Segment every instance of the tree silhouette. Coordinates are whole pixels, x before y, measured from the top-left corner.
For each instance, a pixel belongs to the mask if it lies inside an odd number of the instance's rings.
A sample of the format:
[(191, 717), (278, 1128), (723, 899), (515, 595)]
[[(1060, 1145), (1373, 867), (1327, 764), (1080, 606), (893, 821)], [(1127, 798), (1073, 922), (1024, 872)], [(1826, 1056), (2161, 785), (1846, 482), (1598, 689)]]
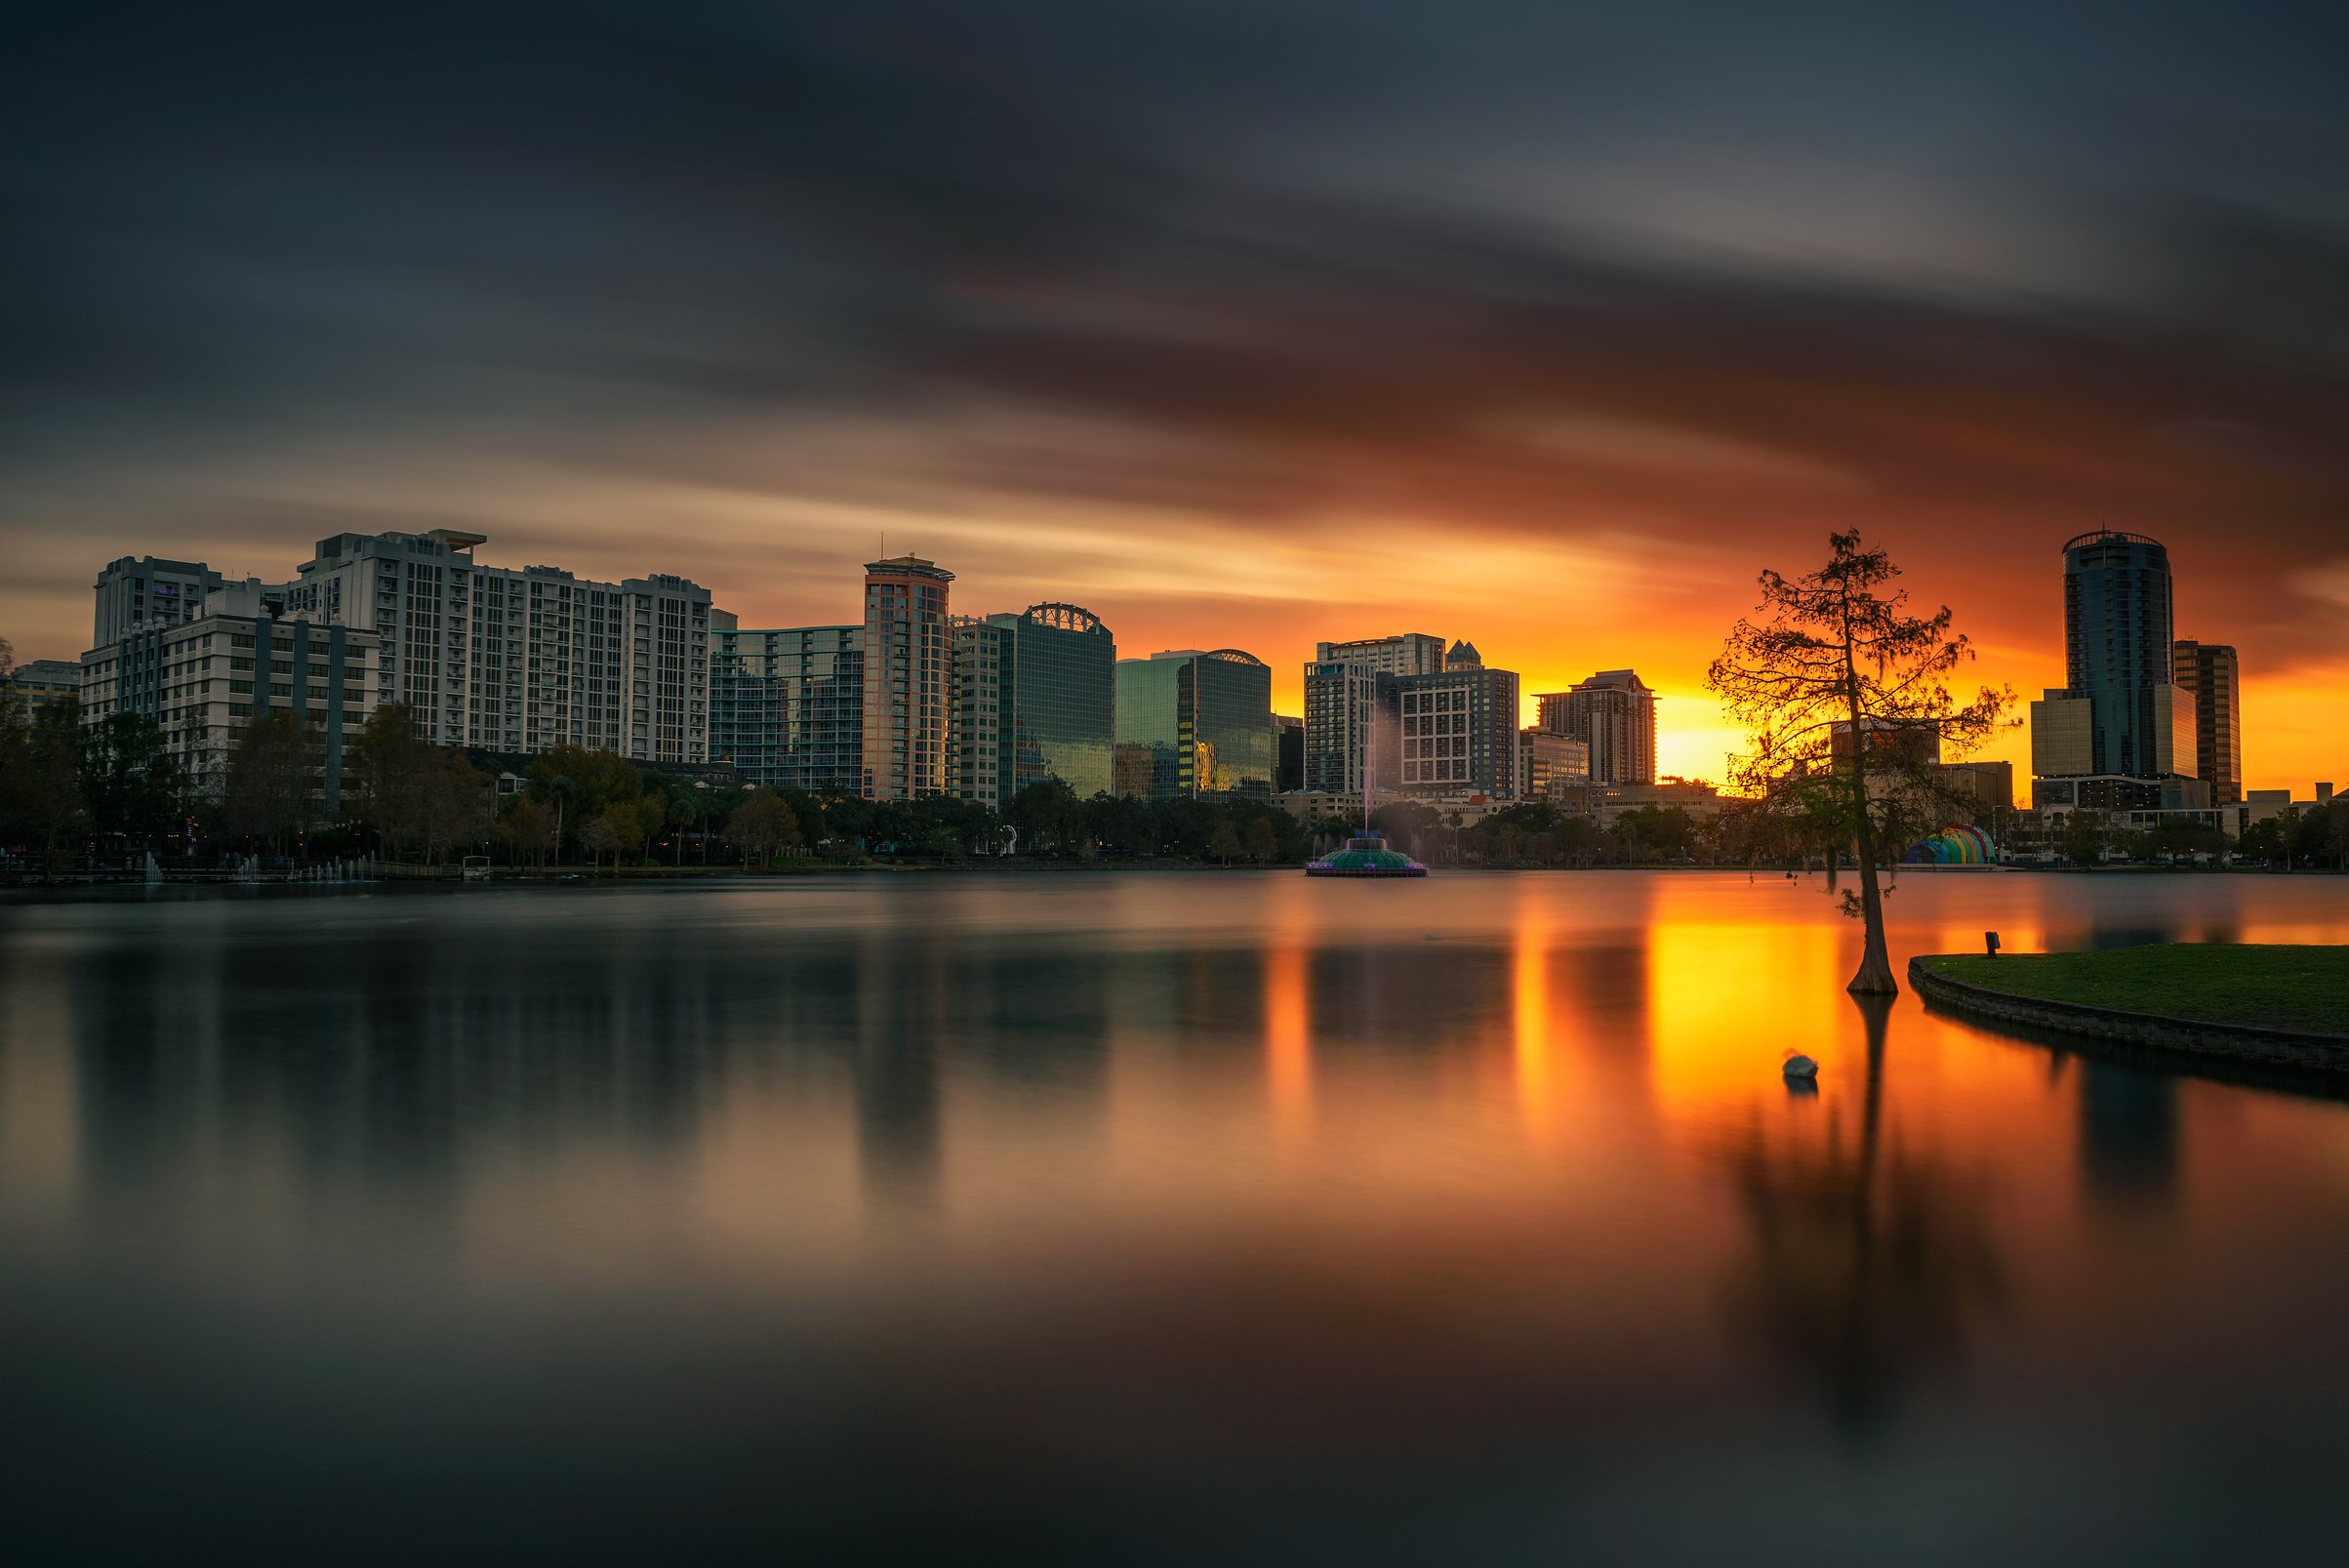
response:
[(1859, 883), (1857, 897), (1844, 893), (1844, 911), (1865, 921), (1864, 957), (1848, 987), (1854, 993), (1898, 991), (1887, 950), (1878, 868), (1882, 859), (1946, 819), (1971, 791), (1943, 782), (1936, 767), (1945, 746), (1962, 755), (1987, 739), (2013, 699), (2011, 692), (1986, 687), (1962, 706), (1950, 693), (1949, 676), (1973, 654), (1966, 636), (1951, 634), (1952, 613), (1945, 605), (1929, 618), (1909, 615), (1907, 590), (1881, 591), (1900, 573), (1883, 549), (1866, 549), (1855, 531), (1829, 536), (1830, 557), (1825, 566), (1793, 580), (1767, 569), (1761, 576), (1762, 622), (1740, 618), (1708, 673), (1708, 684), (1750, 737), (1752, 750), (1731, 762), (1732, 780), (1769, 814), (1793, 821), (1825, 848), (1831, 889), (1842, 848), (1853, 849)]

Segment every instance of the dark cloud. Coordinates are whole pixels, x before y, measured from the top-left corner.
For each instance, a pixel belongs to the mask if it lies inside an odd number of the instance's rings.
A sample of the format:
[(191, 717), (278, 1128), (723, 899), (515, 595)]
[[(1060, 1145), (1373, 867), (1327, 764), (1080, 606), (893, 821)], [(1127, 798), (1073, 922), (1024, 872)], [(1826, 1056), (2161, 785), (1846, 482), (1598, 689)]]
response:
[[(2349, 43), (2336, 8), (1902, 8), (1324, 6), (1320, 5), (59, 7), (24, 29), (0, 77), (2, 451), (61, 505), (130, 481), (153, 493), (200, 456), (390, 447), (426, 465), (500, 450), (575, 469), (918, 506), (962, 489), (1256, 519), (1405, 514), (1491, 538), (1652, 520), (1695, 543), (1786, 540), (1855, 519), (1906, 531), (1963, 574), (2099, 520), (2171, 534), (2202, 551), (2216, 605), (2263, 616), (2280, 659), (2329, 646), (2338, 610), (2292, 596), (2295, 570), (2349, 550), (2349, 260), (2337, 179)], [(900, 432), (876, 448), (817, 435), (847, 423)], [(0, 526), (41, 526), (21, 502)]]

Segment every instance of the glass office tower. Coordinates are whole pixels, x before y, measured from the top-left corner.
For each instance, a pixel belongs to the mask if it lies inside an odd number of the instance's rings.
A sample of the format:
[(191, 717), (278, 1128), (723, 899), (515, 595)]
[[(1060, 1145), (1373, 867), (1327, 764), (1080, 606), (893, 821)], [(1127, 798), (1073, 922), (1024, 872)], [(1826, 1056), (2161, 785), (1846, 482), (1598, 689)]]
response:
[(2067, 691), (2091, 703), (2089, 773), (2152, 778), (2195, 773), (2192, 698), (2174, 685), (2172, 586), (2167, 548), (2157, 541), (2134, 534), (2107, 531), (2074, 537), (2063, 548)]
[(725, 623), (733, 618), (715, 611), (711, 634), (709, 745), (712, 760), (732, 761), (747, 782), (776, 787), (855, 792), (860, 785), (864, 659), (860, 624), (744, 631)]
[(1275, 723), (1271, 709), (1271, 669), (1262, 661), (1238, 649), (1174, 650), (1117, 663), (1117, 792), (1154, 799), (1238, 794), (1267, 799), (1274, 791), (1277, 758)]
[(990, 616), (988, 622), (1012, 630), (1013, 793), (1046, 778), (1060, 778), (1081, 799), (1114, 788), (1113, 753), (1115, 740), (1115, 652), (1114, 634), (1088, 610), (1067, 604), (1043, 602), (1018, 615)]

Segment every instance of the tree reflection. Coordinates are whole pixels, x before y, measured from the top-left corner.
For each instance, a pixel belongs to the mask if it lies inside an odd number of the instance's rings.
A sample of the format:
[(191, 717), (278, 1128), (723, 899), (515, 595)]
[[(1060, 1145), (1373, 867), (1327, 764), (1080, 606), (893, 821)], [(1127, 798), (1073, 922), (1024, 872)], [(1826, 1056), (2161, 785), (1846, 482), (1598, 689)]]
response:
[(1896, 1410), (1908, 1386), (1930, 1369), (1961, 1358), (1969, 1315), (2003, 1296), (2004, 1276), (1987, 1227), (1979, 1186), (1944, 1165), (1895, 1146), (1887, 1151), (1883, 1132), (1883, 1057), (1890, 997), (1857, 996), (1867, 1041), (1867, 1070), (1857, 1144), (1847, 1141), (1840, 1119), (1829, 1120), (1823, 1141), (1775, 1149), (1759, 1140), (1733, 1160), (1733, 1175), (1756, 1244), (1753, 1257), (1729, 1278), (1730, 1309), (1772, 1352), (1817, 1382), (1839, 1426), (1857, 1436), (1883, 1426)]

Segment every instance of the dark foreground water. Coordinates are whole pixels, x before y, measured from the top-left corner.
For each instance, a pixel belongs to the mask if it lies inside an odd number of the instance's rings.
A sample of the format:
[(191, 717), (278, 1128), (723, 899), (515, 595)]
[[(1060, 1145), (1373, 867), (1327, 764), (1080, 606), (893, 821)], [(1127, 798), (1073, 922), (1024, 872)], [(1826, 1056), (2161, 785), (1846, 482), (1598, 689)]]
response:
[[(2341, 1105), (2076, 1057), (1928, 1015), (1909, 996), (1873, 1022), (1842, 992), (1856, 936), (1812, 886), (1706, 874), (1438, 875), (1419, 885), (1324, 884), (1280, 874), (844, 877), (765, 887), (246, 891), (0, 906), (0, 1558), (47, 1561), (783, 1561), (2131, 1563), (2349, 1560), (2349, 1112)], [(2349, 883), (2334, 878), (1914, 875), (1892, 899), (1895, 953), (1974, 948), (1992, 926), (2016, 949), (2169, 940), (2349, 941)], [(1798, 1046), (1824, 1062), (1815, 1096), (1790, 1094), (1777, 1066)]]

